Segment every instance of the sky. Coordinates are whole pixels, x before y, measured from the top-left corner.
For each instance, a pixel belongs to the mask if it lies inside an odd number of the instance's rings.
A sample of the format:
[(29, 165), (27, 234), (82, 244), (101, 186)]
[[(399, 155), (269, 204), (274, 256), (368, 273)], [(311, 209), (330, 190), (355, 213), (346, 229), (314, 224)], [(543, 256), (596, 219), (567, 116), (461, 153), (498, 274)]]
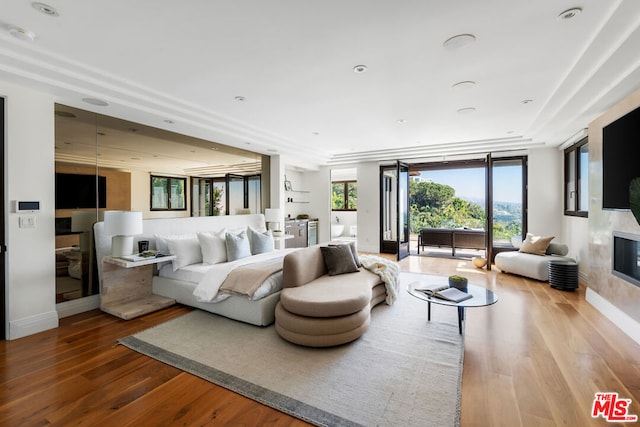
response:
[[(479, 200), (485, 200), (485, 168), (466, 168), (464, 169), (451, 169), (431, 171), (421, 171), (420, 176), (425, 179), (430, 180), (435, 182), (448, 185), (454, 188), (457, 196), (464, 199)], [(499, 167), (494, 167), (494, 200), (501, 202), (513, 202), (518, 203), (522, 202), (522, 189), (521, 166), (501, 166)]]

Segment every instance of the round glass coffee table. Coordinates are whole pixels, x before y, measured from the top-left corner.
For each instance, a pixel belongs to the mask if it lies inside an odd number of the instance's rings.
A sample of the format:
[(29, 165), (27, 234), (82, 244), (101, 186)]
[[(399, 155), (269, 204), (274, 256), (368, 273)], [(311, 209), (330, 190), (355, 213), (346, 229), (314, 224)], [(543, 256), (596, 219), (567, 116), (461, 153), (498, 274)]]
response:
[(428, 303), (428, 321), (430, 321), (431, 315), (431, 303), (448, 306), (457, 307), (458, 313), (458, 317), (459, 333), (462, 334), (462, 323), (465, 319), (465, 308), (470, 307), (480, 307), (492, 305), (498, 301), (498, 296), (492, 291), (476, 285), (469, 284), (466, 293), (472, 295), (472, 298), (457, 302), (450, 301), (433, 296), (430, 296), (423, 292), (415, 290), (418, 288), (441, 282), (447, 284), (448, 277), (436, 277), (432, 280), (428, 279), (413, 282), (408, 285), (408, 291), (411, 295)]

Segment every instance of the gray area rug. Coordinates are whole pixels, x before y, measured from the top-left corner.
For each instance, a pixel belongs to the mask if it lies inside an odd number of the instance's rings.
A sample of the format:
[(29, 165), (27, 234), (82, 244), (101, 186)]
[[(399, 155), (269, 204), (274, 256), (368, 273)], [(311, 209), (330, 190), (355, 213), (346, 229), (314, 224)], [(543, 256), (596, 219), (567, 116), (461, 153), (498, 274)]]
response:
[(256, 327), (198, 310), (118, 341), (123, 345), (281, 411), (319, 426), (459, 426), (463, 348), (463, 338), (458, 332), (456, 308), (432, 305), (432, 321), (427, 323), (427, 304), (406, 293), (406, 286), (413, 281), (426, 279), (424, 274), (401, 273), (401, 295), (393, 306), (379, 305), (373, 309), (370, 329), (359, 339), (346, 345), (325, 349), (312, 349), (291, 344), (279, 338), (273, 326)]

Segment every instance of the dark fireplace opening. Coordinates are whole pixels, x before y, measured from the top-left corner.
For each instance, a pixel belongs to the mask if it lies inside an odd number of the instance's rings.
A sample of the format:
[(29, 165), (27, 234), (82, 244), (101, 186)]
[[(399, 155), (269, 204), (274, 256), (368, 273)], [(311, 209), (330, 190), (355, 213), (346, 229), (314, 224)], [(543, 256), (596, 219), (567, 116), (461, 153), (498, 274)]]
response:
[(612, 274), (640, 287), (640, 236), (628, 233), (613, 231), (613, 238)]

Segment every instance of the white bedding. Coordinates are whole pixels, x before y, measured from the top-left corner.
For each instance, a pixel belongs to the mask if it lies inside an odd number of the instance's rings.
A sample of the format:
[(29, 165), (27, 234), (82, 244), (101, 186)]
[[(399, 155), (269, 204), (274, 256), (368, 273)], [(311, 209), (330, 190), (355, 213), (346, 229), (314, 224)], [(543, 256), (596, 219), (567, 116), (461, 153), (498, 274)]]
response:
[[(221, 302), (228, 298), (230, 294), (218, 291), (220, 287), (229, 273), (236, 268), (242, 266), (264, 261), (281, 258), (297, 249), (286, 249), (260, 254), (234, 261), (211, 265), (207, 264), (194, 264), (186, 266), (174, 271), (171, 265), (166, 265), (160, 269), (159, 276), (186, 282), (198, 283), (193, 293), (197, 301), (204, 302)], [(280, 290), (282, 282), (282, 271), (270, 276), (260, 287), (250, 299), (256, 301)]]

